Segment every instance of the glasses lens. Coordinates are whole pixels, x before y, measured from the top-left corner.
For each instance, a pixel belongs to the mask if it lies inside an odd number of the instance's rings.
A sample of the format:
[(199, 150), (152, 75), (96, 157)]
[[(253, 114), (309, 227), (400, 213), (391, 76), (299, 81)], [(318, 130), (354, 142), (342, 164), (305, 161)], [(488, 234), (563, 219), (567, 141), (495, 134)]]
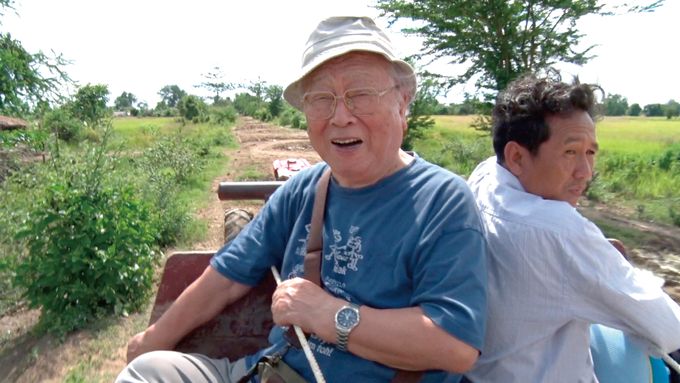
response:
[(303, 99), (303, 103), (305, 112), (311, 119), (322, 119), (327, 118), (331, 115), (335, 98), (333, 94), (329, 92), (315, 92), (306, 94)]
[(376, 89), (365, 88), (367, 89), (352, 89), (347, 91), (345, 95), (345, 100), (348, 107), (354, 115), (367, 115), (373, 113), (378, 101), (378, 95)]

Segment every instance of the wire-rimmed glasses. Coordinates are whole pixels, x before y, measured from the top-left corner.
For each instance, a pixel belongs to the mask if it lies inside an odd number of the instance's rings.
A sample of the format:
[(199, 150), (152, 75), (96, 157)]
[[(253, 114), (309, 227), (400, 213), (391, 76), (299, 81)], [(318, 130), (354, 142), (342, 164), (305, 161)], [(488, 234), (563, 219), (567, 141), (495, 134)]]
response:
[(361, 88), (349, 89), (344, 92), (342, 96), (337, 96), (331, 92), (323, 91), (305, 93), (303, 97), (303, 109), (308, 119), (315, 120), (320, 120), (329, 119), (335, 112), (338, 99), (342, 99), (345, 105), (350, 112), (356, 116), (373, 114), (379, 102), (381, 97), (397, 87), (396, 84), (381, 91), (371, 88)]

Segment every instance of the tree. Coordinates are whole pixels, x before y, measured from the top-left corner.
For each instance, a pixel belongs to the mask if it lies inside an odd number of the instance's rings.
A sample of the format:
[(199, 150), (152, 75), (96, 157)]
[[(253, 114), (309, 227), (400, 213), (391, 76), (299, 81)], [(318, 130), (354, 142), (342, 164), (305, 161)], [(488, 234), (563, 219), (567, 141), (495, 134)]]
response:
[[(73, 82), (62, 68), (70, 63), (60, 55), (49, 56), (41, 52), (35, 53), (30, 53), (23, 48), (21, 42), (12, 38), (11, 34), (0, 32), (0, 114), (17, 115), (24, 115), (29, 113), (36, 105), (54, 102), (61, 100), (60, 89)], [(0, 0), (0, 17), (4, 14), (4, 8), (12, 9), (12, 0)]]
[(255, 116), (255, 112), (262, 106), (263, 101), (249, 93), (240, 93), (235, 95), (233, 105), (238, 112), (242, 115)]
[(114, 102), (114, 106), (116, 110), (128, 110), (133, 108), (135, 103), (137, 102), (137, 98), (131, 93), (124, 91), (121, 95), (116, 98)]
[(626, 97), (616, 94), (606, 96), (603, 101), (605, 114), (607, 116), (624, 116), (628, 108), (628, 103)]
[(221, 81), (224, 76), (220, 68), (217, 66), (213, 68), (213, 72), (209, 72), (202, 75), (206, 81), (202, 82), (194, 87), (206, 89), (214, 94), (213, 99), (213, 103), (218, 103), (220, 100), (220, 94), (234, 88), (233, 84)]
[(670, 100), (663, 108), (664, 110), (664, 115), (669, 119), (676, 117), (680, 115), (680, 104), (674, 100)]
[(187, 95), (182, 98), (177, 105), (178, 110), (180, 114), (185, 120), (192, 121), (198, 121), (201, 117), (206, 115), (207, 107), (202, 99), (197, 96), (193, 95)]
[(158, 93), (162, 100), (168, 107), (172, 108), (176, 107), (178, 103), (183, 97), (187, 95), (187, 93), (176, 85), (167, 85), (162, 88)]
[(281, 112), (283, 108), (283, 99), (282, 101), (283, 88), (278, 85), (272, 85), (267, 87), (265, 91), (266, 95), (266, 99), (268, 103), (267, 107), (272, 117), (277, 117)]
[(651, 104), (645, 105), (643, 109), (643, 113), (648, 117), (661, 116), (664, 114), (662, 105), (657, 103), (658, 104)]
[(266, 82), (261, 80), (259, 77), (257, 81), (252, 81), (249, 83), (251, 84), (246, 86), (247, 89), (254, 94), (256, 98), (263, 101), (267, 86)]
[[(428, 0), (416, 1), (394, 0), (378, 0), (377, 8), (393, 23), (401, 19), (409, 19), (415, 22), (412, 27), (402, 28), (404, 32), (424, 37), (422, 50), (414, 58), (445, 59), (451, 63), (469, 65), (465, 72), (458, 76), (444, 76), (433, 74), (449, 87), (475, 79), (478, 90), (492, 97), (499, 91), (505, 89), (508, 83), (523, 74), (546, 70), (559, 62), (572, 63), (582, 65), (592, 58), (591, 51), (595, 46), (577, 48), (583, 35), (579, 33), (576, 23), (581, 17), (593, 14), (612, 15), (617, 9), (608, 10), (599, 0), (518, 0), (514, 1), (498, 0)], [(649, 5), (629, 7), (626, 11), (635, 12), (650, 11), (659, 6), (662, 0), (658, 0)]]
[(431, 116), (435, 108), (432, 106), (437, 104), (436, 99), (440, 89), (432, 79), (425, 79), (421, 84), (409, 108), (409, 114), (407, 120), (408, 129), (405, 133), (401, 148), (405, 150), (412, 150), (414, 141), (423, 137), (425, 130), (434, 126), (435, 122)]
[(633, 103), (629, 108), (627, 114), (630, 116), (639, 116), (642, 110), (641, 106), (637, 103)]
[(101, 120), (110, 113), (107, 106), (109, 94), (108, 87), (102, 84), (94, 85), (89, 84), (78, 89), (73, 101), (69, 103), (70, 108), (74, 116), (88, 124), (88, 126), (94, 127)]

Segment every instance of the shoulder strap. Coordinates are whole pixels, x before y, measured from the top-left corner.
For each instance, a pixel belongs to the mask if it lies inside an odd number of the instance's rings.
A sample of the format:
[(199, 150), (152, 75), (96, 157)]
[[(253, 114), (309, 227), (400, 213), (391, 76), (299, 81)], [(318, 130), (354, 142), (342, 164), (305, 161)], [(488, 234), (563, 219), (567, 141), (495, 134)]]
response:
[(321, 254), (323, 246), (322, 235), (326, 198), (331, 175), (331, 170), (329, 166), (324, 172), (317, 183), (311, 221), (309, 238), (307, 242), (307, 252), (304, 261), (304, 278), (320, 286), (321, 284), (320, 274), (321, 264)]
[[(322, 231), (328, 185), (330, 181), (331, 171), (330, 166), (323, 173), (316, 186), (316, 191), (313, 208), (309, 238), (307, 242), (307, 252), (304, 261), (304, 278), (313, 282), (320, 286), (321, 284), (320, 275), (322, 250), (323, 248)], [(423, 374), (423, 371), (413, 371), (397, 370), (391, 382), (394, 383), (415, 383), (420, 381)]]

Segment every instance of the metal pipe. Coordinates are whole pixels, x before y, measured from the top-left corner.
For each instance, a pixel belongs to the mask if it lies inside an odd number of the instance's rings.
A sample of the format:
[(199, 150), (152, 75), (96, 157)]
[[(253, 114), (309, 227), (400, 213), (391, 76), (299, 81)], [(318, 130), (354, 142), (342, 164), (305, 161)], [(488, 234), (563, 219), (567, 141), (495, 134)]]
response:
[(218, 189), (218, 198), (221, 200), (262, 200), (266, 201), (274, 192), (274, 191), (286, 181), (246, 181), (244, 182), (220, 182)]

